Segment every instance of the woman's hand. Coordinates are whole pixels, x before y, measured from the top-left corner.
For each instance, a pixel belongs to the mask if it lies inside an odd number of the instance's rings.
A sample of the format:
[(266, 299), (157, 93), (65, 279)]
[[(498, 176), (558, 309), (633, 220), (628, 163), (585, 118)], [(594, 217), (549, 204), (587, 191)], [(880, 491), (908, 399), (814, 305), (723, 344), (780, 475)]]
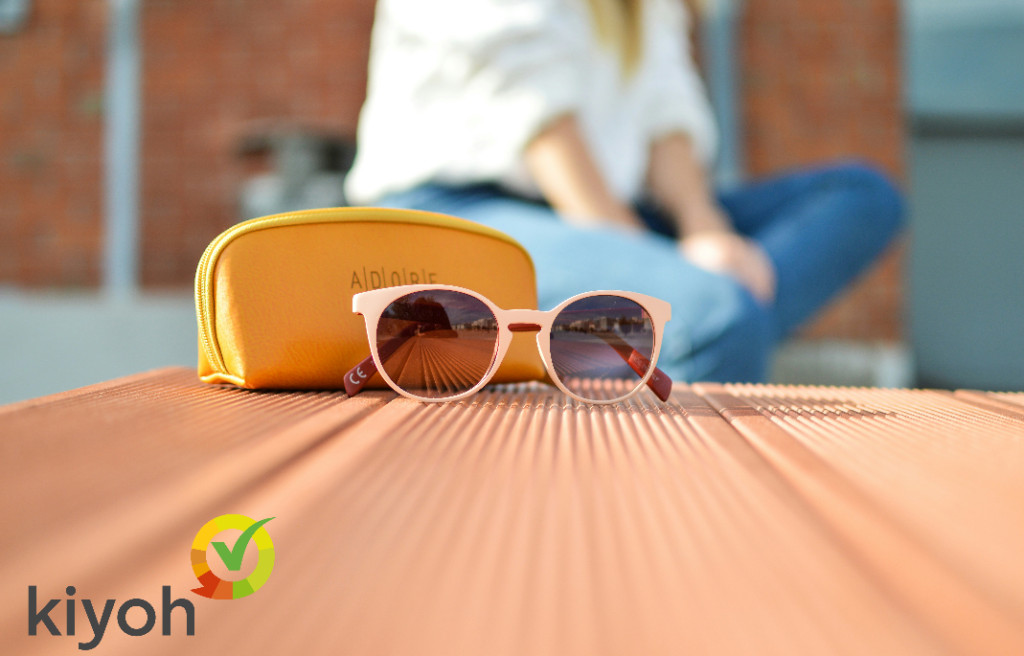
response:
[(767, 304), (774, 300), (776, 289), (776, 276), (773, 264), (758, 244), (734, 232), (730, 220), (713, 197), (703, 167), (697, 159), (689, 138), (680, 133), (672, 133), (661, 138), (652, 145), (648, 171), (648, 186), (659, 203), (674, 218), (680, 239), (679, 244), (680, 250), (689, 261), (705, 270), (729, 276), (745, 287), (760, 301)]
[(771, 303), (774, 299), (776, 291), (776, 273), (773, 265), (764, 251), (756, 242), (731, 231), (705, 231), (692, 234), (679, 241), (680, 250), (691, 263), (708, 271), (729, 276), (749, 290), (755, 298), (766, 304)]

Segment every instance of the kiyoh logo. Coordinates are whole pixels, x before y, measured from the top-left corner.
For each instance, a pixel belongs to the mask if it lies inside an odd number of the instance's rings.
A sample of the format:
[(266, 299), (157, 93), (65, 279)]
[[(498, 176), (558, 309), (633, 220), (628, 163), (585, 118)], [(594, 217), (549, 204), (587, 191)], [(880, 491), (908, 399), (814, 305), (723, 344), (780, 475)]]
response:
[[(191, 556), (192, 568), (202, 587), (191, 590), (198, 595), (213, 599), (236, 599), (251, 595), (262, 587), (270, 576), (274, 566), (274, 548), (272, 540), (264, 527), (273, 517), (257, 521), (240, 514), (229, 514), (214, 518), (202, 527), (193, 541)], [(247, 548), (251, 542), (255, 544), (255, 548)]]
[[(64, 629), (68, 637), (83, 633), (77, 625), (83, 622), (77, 622), (76, 601), (80, 601), (89, 625), (92, 636), (88, 642), (78, 642), (78, 650), (91, 650), (99, 645), (105, 634), (117, 603), (115, 599), (108, 599), (100, 605), (87, 598), (76, 599), (76, 586), (66, 586), (67, 597)], [(158, 615), (155, 604), (139, 598), (133, 598), (122, 603), (116, 613), (116, 622), (121, 631), (130, 636), (139, 637), (148, 634), (155, 628)], [(61, 599), (51, 599), (41, 607), (36, 586), (28, 586), (28, 636), (37, 636), (41, 624), (51, 636), (62, 636), (58, 624), (61, 613), (56, 608), (60, 603)], [(172, 611), (180, 609), (178, 615), (184, 614), (187, 636), (195, 635), (195, 608), (188, 599), (172, 600), (171, 586), (162, 586), (162, 602), (160, 606), (161, 632), (163, 636), (171, 636)], [(134, 608), (139, 610), (129, 619), (129, 614)], [(140, 614), (145, 617), (145, 621), (139, 624)]]

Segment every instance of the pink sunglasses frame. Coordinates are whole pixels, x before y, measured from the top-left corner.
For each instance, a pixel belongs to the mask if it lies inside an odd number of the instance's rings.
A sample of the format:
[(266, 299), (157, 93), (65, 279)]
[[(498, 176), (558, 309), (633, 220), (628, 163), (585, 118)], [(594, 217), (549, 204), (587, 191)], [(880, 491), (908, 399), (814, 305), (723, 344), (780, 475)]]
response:
[[(371, 355), (345, 375), (345, 389), (350, 397), (359, 392), (374, 373), (378, 373), (393, 390), (405, 397), (422, 402), (440, 402), (455, 401), (468, 397), (486, 386), (499, 367), (507, 352), (514, 332), (536, 332), (537, 345), (550, 378), (563, 393), (580, 402), (591, 404), (609, 404), (623, 401), (633, 396), (647, 384), (662, 401), (667, 401), (672, 389), (672, 380), (656, 367), (665, 325), (671, 318), (671, 304), (663, 300), (633, 292), (603, 290), (589, 292), (571, 297), (549, 311), (525, 309), (501, 309), (488, 299), (475, 291), (455, 286), (436, 284), (421, 284), (389, 287), (360, 293), (353, 295), (353, 312), (364, 317)], [(479, 383), (465, 391), (449, 397), (437, 398), (420, 397), (403, 390), (388, 376), (379, 359), (376, 334), (380, 316), (391, 303), (405, 295), (427, 290), (441, 290), (459, 292), (477, 299), (486, 305), (497, 319), (498, 331), (495, 355), (489, 368)], [(554, 320), (563, 309), (572, 303), (592, 296), (617, 296), (633, 301), (642, 307), (650, 316), (654, 331), (652, 355), (646, 373), (629, 394), (607, 400), (594, 400), (581, 397), (566, 387), (556, 373), (551, 356), (550, 335)], [(646, 364), (646, 358), (634, 350), (627, 360), (634, 371)]]

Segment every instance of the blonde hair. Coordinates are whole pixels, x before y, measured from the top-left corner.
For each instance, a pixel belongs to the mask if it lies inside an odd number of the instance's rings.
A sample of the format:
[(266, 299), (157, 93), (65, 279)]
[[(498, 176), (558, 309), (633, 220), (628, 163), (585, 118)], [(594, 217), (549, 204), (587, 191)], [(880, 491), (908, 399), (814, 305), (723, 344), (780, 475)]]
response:
[(636, 68), (642, 56), (643, 44), (643, 10), (644, 0), (587, 0), (599, 40), (618, 53), (624, 73), (629, 74)]

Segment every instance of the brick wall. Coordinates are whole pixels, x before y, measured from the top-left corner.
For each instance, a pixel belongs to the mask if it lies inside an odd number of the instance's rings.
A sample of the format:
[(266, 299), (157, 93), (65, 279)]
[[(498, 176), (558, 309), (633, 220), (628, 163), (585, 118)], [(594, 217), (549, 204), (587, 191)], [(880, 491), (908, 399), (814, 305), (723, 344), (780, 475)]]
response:
[(353, 134), (365, 91), (367, 61), (374, 0), (264, 0), (260, 2), (237, 0), (146, 0), (142, 28), (145, 46), (144, 147), (142, 166), (143, 243), (142, 280), (146, 286), (173, 286), (191, 283), (201, 253), (211, 239), (237, 220), (237, 191), (247, 169), (237, 150), (243, 139), (276, 123), (298, 123), (343, 134)]
[[(237, 191), (251, 164), (237, 153), (243, 139), (277, 123), (299, 124), (352, 135), (363, 96), (373, 0), (144, 0), (141, 26), (144, 51), (142, 190), (142, 281), (148, 288), (189, 286), (200, 254), (211, 238), (236, 220)], [(0, 283), (33, 286), (89, 286), (98, 284), (102, 206), (101, 115), (106, 0), (35, 0), (31, 23), (20, 35), (0, 37), (0, 279)], [(745, 0), (741, 37), (742, 82), (748, 166), (755, 175), (844, 156), (863, 156), (901, 178), (903, 138), (899, 100), (898, 0)], [(900, 335), (899, 256), (892, 256), (810, 329), (807, 335), (892, 339)]]
[[(899, 180), (904, 178), (904, 136), (901, 105), (899, 5), (898, 0), (745, 0), (740, 34), (746, 165), (751, 174), (757, 175), (844, 157), (862, 158), (878, 165)], [(807, 337), (840, 337), (858, 339), (898, 339), (902, 333), (902, 249), (897, 246), (867, 275), (804, 332)]]
[(105, 45), (105, 2), (101, 0), (36, 0), (24, 31), (15, 35), (0, 35), (0, 285), (90, 287), (99, 281), (102, 126), (101, 110)]

